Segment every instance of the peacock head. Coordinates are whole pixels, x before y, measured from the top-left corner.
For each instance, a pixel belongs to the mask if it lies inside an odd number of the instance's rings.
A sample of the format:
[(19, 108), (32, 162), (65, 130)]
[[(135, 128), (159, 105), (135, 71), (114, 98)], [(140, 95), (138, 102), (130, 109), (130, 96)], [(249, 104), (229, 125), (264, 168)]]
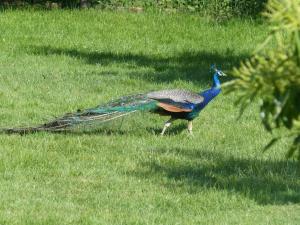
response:
[(211, 67), (211, 71), (213, 71), (215, 76), (227, 76), (225, 73), (218, 69), (217, 68), (215, 64), (214, 63)]
[(226, 74), (222, 72), (223, 71), (217, 69), (215, 65), (213, 65), (212, 64), (211, 69), (214, 73), (213, 78), (213, 88), (221, 89), (219, 88), (221, 88), (221, 84), (219, 78), (221, 76), (226, 76)]

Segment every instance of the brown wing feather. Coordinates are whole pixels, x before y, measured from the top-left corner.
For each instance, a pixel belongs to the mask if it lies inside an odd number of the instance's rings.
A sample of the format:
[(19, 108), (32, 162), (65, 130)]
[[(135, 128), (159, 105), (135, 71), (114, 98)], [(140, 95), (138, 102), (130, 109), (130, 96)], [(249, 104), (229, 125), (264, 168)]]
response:
[(148, 97), (151, 99), (160, 100), (164, 99), (168, 99), (175, 102), (180, 103), (184, 103), (182, 104), (188, 103), (199, 104), (204, 101), (204, 99), (201, 95), (194, 93), (190, 91), (177, 89), (172, 89), (174, 90), (164, 90), (151, 92), (147, 94), (147, 98)]
[(169, 104), (163, 103), (158, 103), (158, 106), (166, 110), (166, 111), (173, 112), (190, 112), (193, 110), (189, 109), (185, 109), (174, 106)]

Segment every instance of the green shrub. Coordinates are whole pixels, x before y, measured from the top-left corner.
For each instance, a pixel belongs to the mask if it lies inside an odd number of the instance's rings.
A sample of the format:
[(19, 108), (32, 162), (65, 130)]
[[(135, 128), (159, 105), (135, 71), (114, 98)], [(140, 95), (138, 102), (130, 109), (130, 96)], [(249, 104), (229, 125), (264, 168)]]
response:
[[(271, 24), (271, 31), (267, 40), (261, 47), (257, 54), (245, 62), (241, 64), (240, 68), (234, 68), (233, 74), (237, 79), (228, 84), (227, 91), (240, 94), (240, 99), (238, 103), (243, 111), (257, 95), (261, 103), (260, 109), (260, 113), (262, 121), (267, 130), (270, 131), (277, 128), (284, 127), (289, 130), (288, 137), (294, 137), (293, 145), (287, 154), (288, 158), (298, 151), (298, 158), (300, 161), (300, 21), (299, 17), (300, 13), (300, 4), (299, 0), (270, 0), (267, 8), (269, 12), (265, 14), (269, 17)], [(275, 48), (269, 49), (265, 47), (272, 39), (276, 44)], [(276, 142), (279, 138), (274, 138), (267, 147), (269, 147)]]
[[(88, 0), (92, 6), (98, 4), (102, 8), (128, 7), (137, 6), (147, 8), (170, 9), (174, 9), (178, 10), (185, 11), (199, 12), (206, 15), (211, 15), (218, 18), (229, 18), (233, 16), (256, 16), (262, 11), (267, 0)], [(51, 2), (57, 3), (63, 7), (78, 7), (81, 0), (22, 0), (29, 4), (44, 4)], [(8, 2), (13, 4), (21, 2), (19, 0), (7, 0), (2, 2)]]

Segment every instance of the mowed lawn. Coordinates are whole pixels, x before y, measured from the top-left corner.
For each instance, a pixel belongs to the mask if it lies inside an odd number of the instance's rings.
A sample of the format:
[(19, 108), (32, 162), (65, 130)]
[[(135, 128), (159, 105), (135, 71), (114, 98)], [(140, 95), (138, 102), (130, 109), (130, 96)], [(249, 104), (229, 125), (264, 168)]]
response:
[[(244, 117), (237, 121), (239, 110), (233, 105), (236, 95), (221, 95), (201, 113), (194, 123), (194, 138), (187, 134), (185, 121), (176, 121), (164, 137), (158, 135), (166, 118), (146, 113), (135, 114), (105, 127), (67, 133), (37, 133), (24, 136), (0, 134), (0, 224), (300, 224), (300, 176), (296, 161), (285, 161), (284, 155), (288, 147), (288, 141), (282, 141), (263, 155), (262, 149), (272, 137), (264, 132), (259, 120), (256, 102), (246, 111)], [(212, 76), (208, 69), (213, 62), (226, 71), (250, 55), (267, 34), (267, 25), (261, 22), (236, 20), (223, 24), (216, 24), (196, 15), (181, 14), (109, 12), (87, 11), (0, 11), (0, 127), (16, 127), (42, 123), (62, 114), (97, 105), (124, 95), (168, 88), (182, 88), (198, 91), (210, 87)]]

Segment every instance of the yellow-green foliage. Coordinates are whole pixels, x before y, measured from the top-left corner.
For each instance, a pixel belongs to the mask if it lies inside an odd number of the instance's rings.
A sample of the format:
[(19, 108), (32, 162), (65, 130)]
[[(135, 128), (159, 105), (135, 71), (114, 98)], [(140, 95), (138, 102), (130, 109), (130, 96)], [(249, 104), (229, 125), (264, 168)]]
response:
[[(298, 158), (300, 161), (300, 4), (299, 0), (270, 0), (267, 7), (267, 11), (265, 14), (269, 19), (271, 26), (271, 31), (265, 43), (261, 45), (257, 52), (252, 58), (241, 64), (240, 68), (235, 68), (232, 73), (237, 78), (229, 84), (228, 92), (238, 91), (240, 95), (239, 103), (242, 111), (257, 96), (261, 99), (261, 116), (263, 123), (268, 131), (284, 126), (289, 129), (291, 135), (295, 138), (292, 146), (287, 154), (288, 158), (298, 151)], [(267, 49), (266, 45), (272, 41), (276, 43), (274, 48)], [(268, 146), (270, 146), (278, 139), (273, 139)]]

